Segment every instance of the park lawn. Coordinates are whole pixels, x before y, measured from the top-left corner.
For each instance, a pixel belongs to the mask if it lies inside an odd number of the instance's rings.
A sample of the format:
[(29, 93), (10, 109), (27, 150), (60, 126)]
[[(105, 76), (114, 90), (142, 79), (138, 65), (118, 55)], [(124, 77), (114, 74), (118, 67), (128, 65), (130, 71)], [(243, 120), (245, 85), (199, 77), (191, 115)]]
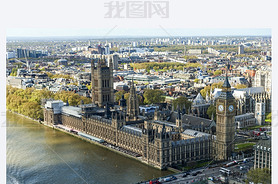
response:
[(249, 143), (240, 143), (235, 145), (235, 151), (243, 151), (253, 148), (253, 146), (257, 143), (251, 142), (247, 142)]
[(271, 122), (271, 119), (265, 119), (265, 122)]

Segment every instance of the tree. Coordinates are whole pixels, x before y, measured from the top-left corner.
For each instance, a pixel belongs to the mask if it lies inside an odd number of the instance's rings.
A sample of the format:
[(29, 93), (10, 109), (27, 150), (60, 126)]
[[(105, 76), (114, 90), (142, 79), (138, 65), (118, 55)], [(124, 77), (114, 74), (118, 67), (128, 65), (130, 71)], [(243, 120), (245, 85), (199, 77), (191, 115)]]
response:
[(161, 103), (162, 102), (165, 100), (165, 97), (161, 96), (163, 95), (163, 91), (156, 89), (146, 89), (144, 92), (144, 96), (143, 94), (144, 99), (144, 103), (147, 104)]
[(265, 184), (270, 184), (271, 182), (271, 170), (270, 170), (267, 168), (262, 168), (264, 169), (259, 168), (253, 169), (254, 168), (250, 169), (248, 173), (247, 174), (247, 182), (245, 183), (254, 182), (256, 184), (260, 183)]
[(247, 86), (243, 84), (238, 84), (234, 86), (237, 90), (238, 89), (247, 88)]
[(92, 83), (88, 84), (85, 86), (89, 89), (87, 90), (91, 90), (92, 86), (91, 84)]
[(193, 56), (186, 55), (185, 54), (184, 59), (188, 60), (191, 59), (198, 59), (198, 57), (197, 56)]
[(212, 104), (211, 104), (208, 109), (207, 112), (207, 116), (208, 114), (209, 118), (211, 118), (213, 114), (214, 118), (216, 118), (216, 107)]
[(223, 82), (219, 82), (217, 83), (213, 83), (211, 86), (209, 85), (205, 87), (200, 92), (203, 98), (205, 98), (207, 93), (209, 94), (207, 95), (210, 95), (210, 91), (212, 88), (212, 92), (215, 88), (222, 88)]
[(129, 99), (130, 93), (125, 93), (124, 95), (124, 99), (127, 100)]
[(177, 108), (177, 104), (181, 109), (185, 106), (186, 109), (189, 109), (191, 106), (191, 102), (187, 100), (189, 99), (185, 98), (187, 97), (181, 96), (179, 97), (174, 100), (173, 99), (173, 104), (175, 111)]
[(216, 70), (214, 73), (215, 76), (218, 76), (222, 74), (222, 71), (220, 70)]
[(17, 76), (17, 69), (19, 68), (12, 68), (12, 70), (10, 76)]
[(272, 120), (272, 113), (271, 112), (267, 114), (266, 115), (265, 121), (267, 122), (271, 122)]
[(122, 95), (126, 94), (126, 91), (122, 90), (123, 91), (119, 91), (115, 93), (115, 100), (118, 104), (119, 101), (122, 97)]

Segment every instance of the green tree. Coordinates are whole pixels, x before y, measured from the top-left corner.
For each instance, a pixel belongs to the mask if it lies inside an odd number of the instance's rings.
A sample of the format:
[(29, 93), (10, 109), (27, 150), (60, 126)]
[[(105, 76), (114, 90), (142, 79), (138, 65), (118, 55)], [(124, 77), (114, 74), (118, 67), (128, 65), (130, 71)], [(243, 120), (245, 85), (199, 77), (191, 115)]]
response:
[(207, 112), (207, 114), (211, 120), (213, 114), (214, 118), (216, 118), (216, 107), (212, 104), (211, 104), (208, 109)]
[(124, 99), (127, 100), (129, 99), (130, 93), (125, 93), (124, 95)]
[(247, 179), (246, 183), (253, 182), (256, 184), (260, 183), (265, 184), (270, 184), (271, 182), (271, 170), (270, 170), (267, 168), (262, 168), (264, 169), (259, 168), (253, 169), (254, 168), (250, 169), (248, 173), (247, 174)]
[(115, 100), (118, 104), (119, 100), (123, 97), (121, 96), (127, 93), (127, 92), (123, 90), (121, 91), (119, 91), (115, 93)]
[(234, 86), (237, 90), (238, 89), (247, 88), (247, 86), (243, 84), (238, 84)]
[(194, 78), (194, 83), (198, 83), (199, 81), (200, 80), (196, 78), (195, 80)]
[(271, 112), (267, 114), (266, 115), (265, 121), (267, 122), (271, 122), (272, 120), (272, 113)]
[(198, 57), (197, 56), (193, 56), (187, 55), (183, 57), (185, 58), (184, 59), (188, 60), (189, 59), (198, 59)]
[(91, 84), (92, 83), (86, 85), (86, 86), (90, 91), (92, 87), (92, 85)]
[(203, 98), (205, 98), (207, 93), (209, 94), (207, 95), (210, 95), (210, 91), (212, 88), (212, 92), (215, 88), (222, 88), (223, 82), (219, 82), (217, 83), (213, 83), (210, 87), (210, 85), (203, 87), (205, 88), (200, 91), (200, 92)]
[(181, 109), (185, 106), (186, 109), (189, 109), (191, 106), (191, 102), (187, 100), (189, 99), (185, 98), (187, 97), (181, 96), (179, 97), (174, 100), (173, 101), (173, 105), (175, 110), (176, 110), (178, 105)]
[(163, 91), (156, 89), (146, 89), (144, 92), (143, 97), (144, 95), (144, 103), (147, 104), (161, 103), (162, 102), (165, 100), (165, 97), (161, 96), (163, 95)]
[(218, 76), (222, 74), (222, 71), (220, 70), (216, 70), (213, 74), (216, 76)]

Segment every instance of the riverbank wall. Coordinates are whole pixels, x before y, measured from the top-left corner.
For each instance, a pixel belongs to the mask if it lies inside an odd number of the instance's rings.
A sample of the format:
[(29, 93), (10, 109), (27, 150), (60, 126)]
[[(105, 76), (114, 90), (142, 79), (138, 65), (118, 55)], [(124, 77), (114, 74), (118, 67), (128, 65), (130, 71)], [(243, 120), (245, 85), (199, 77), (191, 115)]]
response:
[[(42, 121), (34, 119), (22, 114), (15, 112), (13, 112), (9, 110), (6, 111), (8, 111), (15, 114), (19, 115), (25, 118), (29, 119), (47, 127), (60, 131), (69, 135), (73, 136), (82, 140), (101, 147), (105, 149), (107, 149), (123, 156), (127, 157), (131, 159), (133, 159), (150, 167), (152, 167), (156, 169), (160, 170), (160, 168), (158, 168), (143, 161), (142, 158), (143, 157), (136, 157), (123, 152), (107, 146), (97, 142), (89, 140), (83, 137), (79, 136), (75, 134), (50, 125), (46, 124)], [(177, 173), (178, 170), (171, 168), (167, 168), (167, 170), (172, 172)]]

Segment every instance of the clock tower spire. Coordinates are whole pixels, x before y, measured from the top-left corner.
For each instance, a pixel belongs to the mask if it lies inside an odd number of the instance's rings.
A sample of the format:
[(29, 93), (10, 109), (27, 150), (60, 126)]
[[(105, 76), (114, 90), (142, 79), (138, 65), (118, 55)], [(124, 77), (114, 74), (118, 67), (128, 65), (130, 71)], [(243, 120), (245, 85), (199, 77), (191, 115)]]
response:
[(224, 83), (222, 87), (222, 91), (219, 97), (217, 98), (216, 103), (216, 113), (217, 117), (216, 128), (216, 135), (215, 150), (215, 154), (216, 160), (226, 160), (230, 157), (232, 156), (232, 152), (234, 151), (234, 145), (235, 127), (235, 123), (236, 105), (235, 100), (231, 92), (231, 87), (228, 78), (228, 71), (230, 67), (229, 63), (228, 62), (227, 67), (226, 74)]

